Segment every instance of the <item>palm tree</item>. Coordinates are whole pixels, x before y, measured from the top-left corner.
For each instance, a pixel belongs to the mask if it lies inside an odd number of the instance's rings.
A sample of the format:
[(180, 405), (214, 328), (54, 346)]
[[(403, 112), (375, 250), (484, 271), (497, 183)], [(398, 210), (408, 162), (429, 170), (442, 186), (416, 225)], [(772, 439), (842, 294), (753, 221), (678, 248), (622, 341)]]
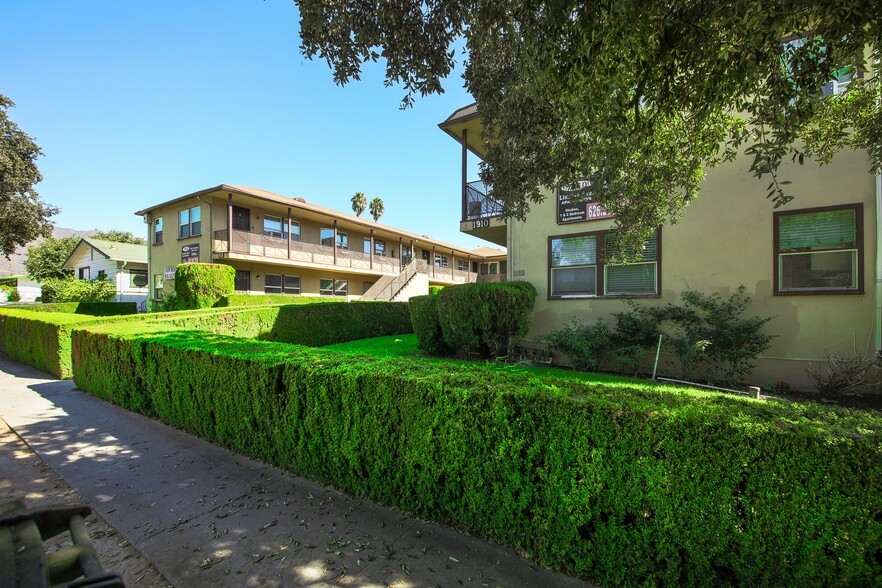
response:
[(375, 198), (371, 200), (369, 207), (370, 212), (375, 222), (377, 222), (384, 212), (384, 206), (383, 201), (379, 198)]
[(364, 211), (367, 207), (368, 203), (366, 198), (363, 192), (356, 192), (351, 200), (352, 209), (359, 217)]

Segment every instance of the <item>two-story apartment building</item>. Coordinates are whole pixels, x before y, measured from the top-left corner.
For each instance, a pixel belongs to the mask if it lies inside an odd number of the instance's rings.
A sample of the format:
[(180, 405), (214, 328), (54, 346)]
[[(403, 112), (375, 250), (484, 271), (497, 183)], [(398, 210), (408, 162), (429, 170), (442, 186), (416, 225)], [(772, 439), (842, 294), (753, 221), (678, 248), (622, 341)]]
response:
[(301, 197), (293, 198), (254, 188), (223, 184), (154, 205), (137, 212), (149, 226), (149, 259), (152, 299), (173, 291), (174, 267), (183, 262), (229, 263), (236, 271), (235, 290), (240, 293), (277, 294), (406, 300), (410, 296), (427, 293), (429, 284), (448, 285), (476, 281), (484, 274), (498, 274), (506, 259), (504, 251), (490, 248), (470, 250), (310, 203)]
[(461, 230), (508, 248), (507, 278), (533, 282), (539, 293), (528, 341), (560, 328), (573, 316), (590, 323), (599, 318), (613, 324), (613, 314), (627, 310), (627, 300), (654, 306), (679, 301), (682, 292), (691, 291), (727, 296), (742, 284), (752, 299), (748, 314), (774, 317), (763, 330), (775, 336), (770, 349), (760, 357), (751, 382), (760, 385), (784, 380), (796, 388), (810, 389), (805, 370), (810, 362), (824, 362), (827, 351), (849, 356), (881, 352), (880, 316), (882, 312), (882, 255), (879, 236), (882, 193), (879, 176), (870, 175), (866, 152), (841, 152), (829, 166), (786, 164), (780, 173), (792, 182), (789, 191), (798, 197), (787, 206), (775, 210), (766, 198), (766, 184), (751, 175), (747, 156), (709, 171), (699, 198), (686, 209), (679, 223), (660, 227), (638, 264), (606, 265), (600, 253), (613, 234), (614, 220), (599, 204), (573, 200), (570, 189), (547, 189), (545, 202), (533, 206), (524, 222), (502, 219), (491, 191), (465, 177), (469, 152), (482, 157), (481, 121), (474, 103), (455, 112), (439, 126), (461, 144), (463, 165)]

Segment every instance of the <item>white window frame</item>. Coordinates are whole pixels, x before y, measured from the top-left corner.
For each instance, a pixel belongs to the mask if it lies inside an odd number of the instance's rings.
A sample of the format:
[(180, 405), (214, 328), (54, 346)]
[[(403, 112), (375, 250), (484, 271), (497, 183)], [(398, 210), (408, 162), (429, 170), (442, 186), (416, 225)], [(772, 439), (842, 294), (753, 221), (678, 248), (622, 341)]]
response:
[[(201, 236), (201, 205), (189, 208), (178, 211), (179, 223), (179, 239)], [(183, 216), (185, 212), (187, 215), (187, 221), (183, 223)], [(194, 211), (199, 218), (193, 221)]]

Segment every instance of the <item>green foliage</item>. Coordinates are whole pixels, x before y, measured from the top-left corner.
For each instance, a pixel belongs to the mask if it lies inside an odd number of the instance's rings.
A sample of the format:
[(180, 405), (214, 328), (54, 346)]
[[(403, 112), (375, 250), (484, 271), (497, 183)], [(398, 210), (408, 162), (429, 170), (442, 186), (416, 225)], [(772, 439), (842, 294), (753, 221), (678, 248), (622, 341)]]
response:
[(235, 282), (235, 269), (231, 266), (219, 264), (195, 263), (184, 263), (177, 266), (175, 274), (175, 289), (181, 308), (188, 309), (208, 308), (214, 306), (223, 296), (227, 296), (233, 293)]
[(417, 337), (419, 349), (428, 355), (444, 355), (449, 353), (450, 349), (444, 341), (438, 314), (437, 294), (410, 298), (408, 304), (414, 333)]
[(254, 295), (252, 294), (231, 294), (220, 298), (214, 306), (219, 307), (255, 306), (268, 305), (285, 305), (310, 304), (336, 302), (345, 302), (332, 297), (312, 296), (299, 296), (280, 294)]
[(653, 385), (603, 384), (495, 371), (438, 361), (355, 358), (324, 351), (271, 343), (250, 342), (186, 331), (142, 333), (113, 326), (74, 331), (74, 378), (81, 389), (234, 450), (345, 490), (494, 540), (547, 565), (605, 585), (876, 585), (882, 578), (882, 526), (875, 506), (882, 503), (882, 420), (876, 413), (793, 403), (761, 402)]
[(58, 279), (73, 275), (72, 270), (63, 270), (62, 267), (82, 239), (78, 236), (74, 235), (60, 238), (55, 238), (50, 236), (36, 244), (28, 247), (24, 267), (32, 278), (41, 282), (53, 278)]
[(36, 160), (42, 153), (32, 138), (22, 131), (17, 124), (9, 119), (7, 111), (15, 105), (9, 98), (0, 94), (0, 253), (8, 258), (16, 248), (40, 237), (50, 237), (53, 225), (48, 218), (58, 213), (58, 208), (47, 205), (39, 198), (34, 186), (42, 180), (42, 176), (37, 167)]
[[(443, 92), (442, 82), (454, 69), (457, 48), (466, 45), (464, 84), (477, 103), (483, 131), (483, 178), (506, 213), (522, 219), (548, 186), (571, 185), (584, 177), (592, 180), (591, 196), (614, 215), (623, 241), (634, 242), (679, 214), (698, 194), (704, 169), (726, 161), (746, 144), (752, 175), (771, 178), (768, 193), (778, 207), (792, 197), (776, 174), (781, 162), (813, 156), (824, 162), (845, 146), (869, 150), (873, 171), (878, 171), (882, 156), (882, 80), (871, 73), (882, 54), (880, 10), (874, 1), (772, 3), (737, 0), (730, 2), (676, 0), (650, 3), (640, 0), (588, 3), (576, 0), (552, 3), (443, 0), (430, 3), (381, 1), (369, 12), (354, 0), (298, 0), (303, 54), (327, 60), (337, 84), (360, 78), (361, 64), (385, 58), (387, 83), (405, 87), (404, 107), (412, 104), (412, 96)], [(823, 99), (822, 87), (842, 71), (855, 76), (845, 95)], [(810, 30), (802, 44), (787, 44), (783, 39)], [(798, 150), (803, 138), (807, 151)]]
[(175, 292), (170, 292), (168, 293), (163, 293), (160, 299), (154, 302), (154, 312), (170, 312), (172, 311), (185, 310), (180, 300)]
[(56, 302), (60, 303), (67, 302), (112, 302), (116, 296), (116, 287), (105, 279), (81, 280), (72, 276), (61, 278), (50, 278), (43, 281), (41, 285), (41, 301), (46, 302)]
[(429, 288), (429, 295), (436, 295), (445, 288), (443, 287), (445, 286), (435, 285), (430, 285)]
[(4, 285), (0, 285), (0, 290), (5, 296), (5, 301), (12, 302), (17, 302), (21, 300), (20, 295), (18, 289), (14, 286)]
[(413, 332), (408, 305), (403, 302), (349, 302), (351, 303), (299, 305), (279, 307), (277, 319), (269, 332), (261, 335), (260, 339), (314, 346), (321, 346), (364, 338), (409, 333)]
[(54, 303), (27, 305), (16, 307), (17, 310), (38, 313), (43, 312), (73, 314), (79, 314), (102, 317), (105, 316), (111, 316), (128, 315), (137, 313), (137, 304), (133, 302), (66, 302), (62, 303)]
[(445, 288), (437, 294), (438, 317), (444, 341), (448, 347), (461, 353), (474, 353), (489, 357), (493, 357), (506, 353), (511, 338), (524, 335), (529, 329), (532, 309), (536, 298), (536, 289), (529, 282), (501, 282), (497, 283), (470, 283)]
[(593, 371), (598, 369), (603, 361), (609, 358), (613, 347), (613, 334), (610, 328), (600, 320), (592, 324), (586, 324), (582, 321), (574, 317), (563, 328), (538, 339), (537, 342), (544, 343), (550, 348), (567, 355), (575, 369), (583, 371)]
[(146, 245), (147, 242), (144, 238), (135, 236), (130, 231), (114, 230), (95, 230), (89, 237), (99, 240), (121, 243), (128, 243), (142, 245)]
[(383, 201), (380, 198), (376, 197), (370, 201), (369, 206), (369, 210), (374, 222), (378, 222), (379, 218), (383, 215), (385, 210)]
[(71, 377), (71, 330), (76, 325), (97, 321), (95, 317), (90, 316), (47, 312), (33, 312), (26, 307), (0, 308), (0, 351), (10, 358), (61, 378)]
[(359, 191), (355, 193), (351, 199), (352, 210), (359, 216), (364, 212), (368, 205), (368, 203), (364, 193)]

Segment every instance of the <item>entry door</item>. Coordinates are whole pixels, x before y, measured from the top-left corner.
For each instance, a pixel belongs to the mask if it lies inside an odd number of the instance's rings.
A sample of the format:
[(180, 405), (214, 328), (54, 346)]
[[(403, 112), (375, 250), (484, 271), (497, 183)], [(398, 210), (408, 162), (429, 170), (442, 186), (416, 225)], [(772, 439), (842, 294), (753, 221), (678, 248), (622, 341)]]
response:
[(246, 208), (235, 206), (233, 206), (232, 213), (233, 213), (232, 224), (232, 229), (237, 230), (250, 231), (251, 226), (250, 219), (250, 210)]
[(250, 291), (250, 271), (244, 270), (236, 270), (235, 279), (235, 283), (234, 287), (236, 291), (241, 291), (246, 292)]
[(427, 262), (431, 264), (430, 259), (430, 252), (427, 250), (422, 250), (422, 259)]

